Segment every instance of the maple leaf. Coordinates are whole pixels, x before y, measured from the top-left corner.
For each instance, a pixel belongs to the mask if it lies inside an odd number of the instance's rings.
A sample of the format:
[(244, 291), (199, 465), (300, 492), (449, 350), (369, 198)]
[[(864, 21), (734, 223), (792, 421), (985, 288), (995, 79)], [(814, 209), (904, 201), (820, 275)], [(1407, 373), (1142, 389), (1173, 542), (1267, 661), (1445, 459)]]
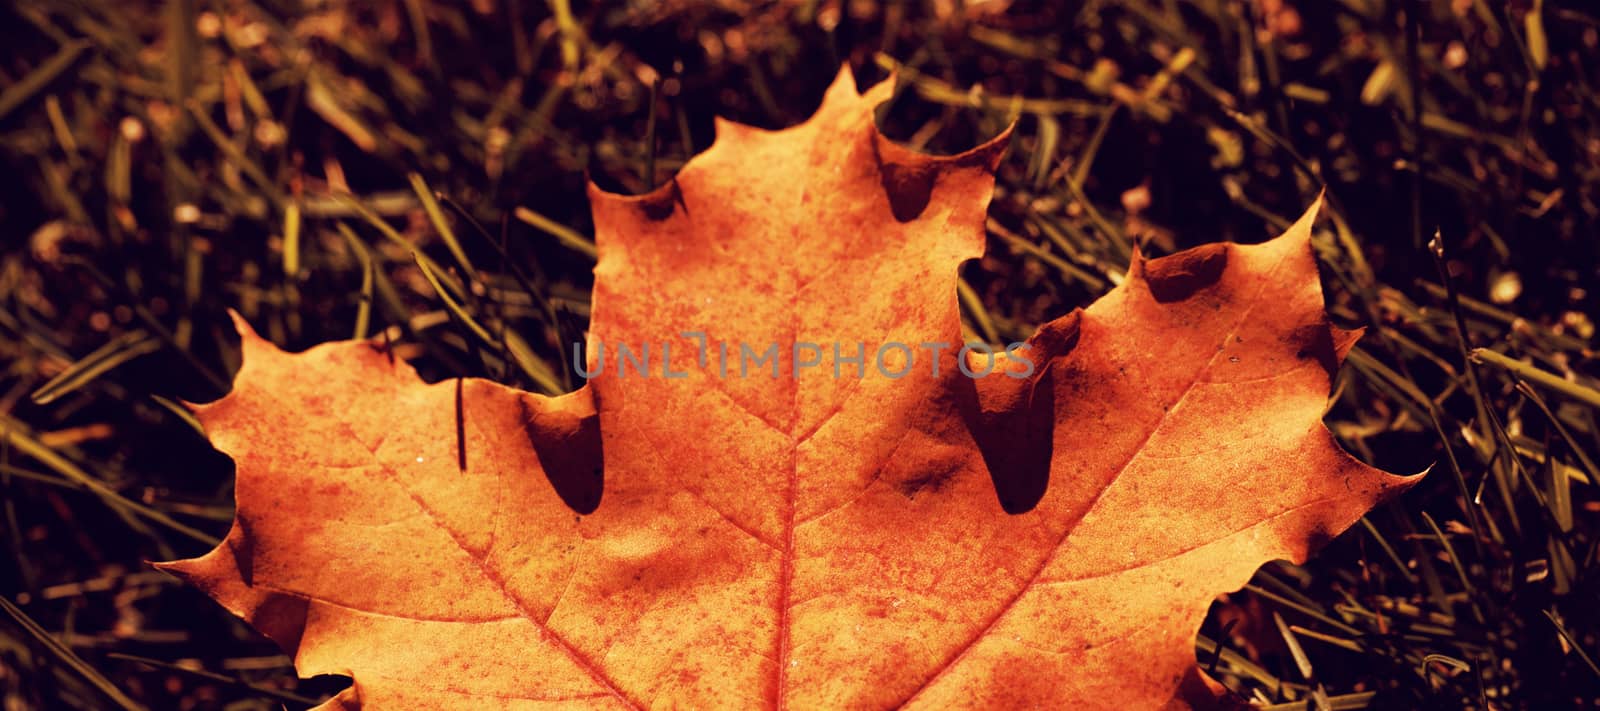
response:
[[(1126, 281), (1093, 305), (1049, 324), (986, 378), (981, 352), (962, 353), (954, 281), (959, 263), (980, 256), (994, 171), (1007, 135), (955, 157), (926, 157), (895, 145), (875, 131), (871, 110), (890, 95), (887, 81), (858, 96), (846, 70), (807, 123), (774, 133), (720, 121), (716, 143), (653, 194), (627, 198), (591, 189), (598, 249), (586, 387), (551, 399), (475, 379), (424, 385), (410, 368), (368, 343), (331, 343), (291, 356), (241, 327), (244, 358), (231, 395), (196, 410), (216, 446), (237, 462), (237, 516), (225, 542), (203, 557), (160, 566), (194, 583), (289, 651), (301, 674), (347, 674), (355, 680), (327, 708), (1123, 708), (1216, 706), (1225, 696), (1195, 665), (1193, 638), (1213, 597), (1240, 587), (1265, 560), (1299, 560), (1406, 482), (1345, 455), (1321, 423), (1332, 374), (1356, 336), (1328, 325), (1309, 239), (1316, 205), (1280, 238), (1255, 246), (1218, 244), (1132, 265)], [(774, 357), (738, 378), (724, 372), (721, 344), (778, 344)], [(649, 377), (616, 351), (656, 347)]]

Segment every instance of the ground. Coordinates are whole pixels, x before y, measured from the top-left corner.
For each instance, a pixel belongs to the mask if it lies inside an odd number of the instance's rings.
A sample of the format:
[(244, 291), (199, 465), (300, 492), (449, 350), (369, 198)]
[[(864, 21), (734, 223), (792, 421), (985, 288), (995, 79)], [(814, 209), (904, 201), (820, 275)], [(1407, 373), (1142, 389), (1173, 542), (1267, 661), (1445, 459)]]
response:
[[(614, 191), (645, 192), (711, 142), (713, 115), (775, 129), (805, 119), (842, 63), (864, 84), (897, 74), (900, 90), (879, 119), (887, 135), (924, 151), (958, 152), (1017, 122), (990, 214), (989, 256), (964, 268), (961, 300), (971, 336), (1003, 344), (1107, 291), (1125, 270), (1133, 246), (1157, 255), (1213, 240), (1265, 240), (1325, 190), (1329, 206), (1317, 238), (1330, 310), (1342, 325), (1369, 329), (1342, 372), (1327, 421), (1354, 454), (1389, 471), (1433, 470), (1419, 487), (1372, 514), (1306, 565), (1269, 564), (1244, 591), (1218, 600), (1196, 643), (1200, 659), (1226, 686), (1259, 703), (1299, 702), (1340, 707), (1544, 708), (1600, 705), (1600, 607), (1596, 606), (1600, 438), (1593, 321), (1600, 312), (1600, 14), (1584, 0), (1148, 0), (883, 3), (871, 0), (580, 3), (506, 0), (190, 0), (118, 2), (20, 0), (3, 9), (0, 92), (0, 488), (7, 544), (0, 570), (0, 694), (9, 708), (116, 708), (120, 696), (156, 708), (302, 708), (343, 685), (338, 678), (298, 681), (278, 650), (196, 592), (143, 564), (206, 551), (231, 520), (231, 462), (210, 448), (178, 403), (219, 397), (238, 358), (226, 310), (236, 309), (284, 348), (384, 333), (431, 378), (476, 374), (545, 393), (573, 387), (561, 348), (585, 326), (592, 253), (585, 177)], [(448, 307), (411, 257), (407, 243), (481, 288)], [(525, 337), (533, 355), (507, 358), (506, 331)], [(487, 325), (488, 341), (463, 325), (468, 317)], [(418, 196), (443, 195), (434, 212)]]

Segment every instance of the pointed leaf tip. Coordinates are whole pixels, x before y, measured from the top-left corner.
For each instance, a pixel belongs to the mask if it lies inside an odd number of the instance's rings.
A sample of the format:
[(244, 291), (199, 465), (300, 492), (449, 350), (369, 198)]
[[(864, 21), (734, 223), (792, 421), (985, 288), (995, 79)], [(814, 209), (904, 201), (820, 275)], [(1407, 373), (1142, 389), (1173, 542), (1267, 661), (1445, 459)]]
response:
[(1294, 242), (1301, 242), (1309, 244), (1315, 224), (1319, 218), (1325, 203), (1323, 194), (1319, 193), (1317, 197), (1306, 209), (1299, 218), (1286, 229), (1283, 234), (1274, 241), (1283, 240)]
[(1345, 329), (1330, 325), (1331, 340), (1336, 358), (1336, 364), (1342, 365), (1349, 353), (1364, 334), (1366, 329), (1362, 327), (1351, 329)]
[(258, 334), (244, 317), (235, 309), (229, 308), (227, 312), (235, 327), (236, 331), (243, 341), (251, 339), (262, 340)]
[[(849, 63), (843, 62), (830, 85), (829, 91), (830, 93), (836, 89), (842, 90), (848, 89), (852, 95), (859, 95), (863, 93), (857, 83)], [(891, 82), (895, 78), (892, 73), (887, 80)]]

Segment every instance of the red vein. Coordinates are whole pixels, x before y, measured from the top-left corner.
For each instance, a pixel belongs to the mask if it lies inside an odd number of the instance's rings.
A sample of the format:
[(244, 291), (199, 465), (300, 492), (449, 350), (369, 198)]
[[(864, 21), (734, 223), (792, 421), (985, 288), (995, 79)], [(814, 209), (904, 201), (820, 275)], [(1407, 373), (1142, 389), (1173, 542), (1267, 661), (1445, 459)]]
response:
[(433, 508), (420, 496), (405, 485), (396, 471), (376, 456), (376, 448), (368, 448), (374, 459), (391, 480), (430, 520), (438, 529), (442, 531), (475, 566), (483, 578), (557, 649), (562, 652), (580, 669), (590, 676), (592, 680), (609, 694), (634, 709), (642, 709), (642, 705), (625, 695), (609, 677), (593, 662), (574, 648), (547, 626), (539, 621), (533, 610), (529, 609), (518, 597), (512, 594), (503, 577), (472, 551), (453, 529), (447, 525)]
[[(477, 568), (481, 576), (507, 600), (520, 616), (534, 626), (548, 642), (567, 657), (577, 667), (588, 675), (595, 684), (630, 708), (642, 711), (642, 705), (623, 693), (618, 687), (596, 664), (570, 645), (538, 619), (534, 612), (510, 591), (503, 577), (472, 551), (453, 529), (447, 525), (433, 508), (421, 497), (405, 485), (398, 472), (376, 455), (384, 439), (369, 445), (361, 438), (348, 421), (341, 418), (339, 424), (348, 438), (360, 443), (393, 484), (403, 492), (430, 520), (433, 525), (444, 533), (451, 541)], [(265, 396), (274, 399), (271, 394)]]
[[(979, 633), (972, 637), (931, 676), (918, 687), (899, 707), (908, 706), (960, 663), (978, 642), (986, 638), (1024, 596), (1038, 584), (1044, 572), (1054, 560), (1061, 547), (1077, 526), (1091, 513), (1161, 428), (1202, 380), (1205, 374), (1226, 350), (1220, 348), (1198, 371), (1170, 407), (1166, 409), (1110, 480), (1100, 490), (1074, 522), (1068, 525), (1042, 562), (1029, 578), (999, 609)], [(1256, 302), (1272, 279), (1263, 278), (1247, 306), (1230, 327), (1221, 343), (1226, 345), (1253, 311)], [(1282, 263), (1282, 257), (1268, 273), (1269, 277), (1277, 272)]]
[(489, 583), (530, 623), (557, 649), (562, 652), (597, 684), (630, 708), (641, 709), (637, 702), (628, 697), (590, 660), (550, 629), (540, 623), (534, 612), (507, 588), (506, 579), (475, 556), (464, 541), (454, 532), (422, 498), (401, 482), (397, 472), (379, 459), (379, 464), (395, 483), (427, 516), (467, 557)]
[(701, 503), (733, 528), (745, 534), (756, 542), (768, 548), (778, 548), (775, 544), (762, 537), (757, 531), (740, 523), (714, 504), (701, 492), (686, 486), (682, 490)]
[(791, 650), (790, 617), (794, 570), (796, 498), (798, 486), (797, 444), (791, 446), (788, 489), (785, 501), (784, 545), (780, 569), (778, 634), (777, 648), (778, 673), (775, 706), (780, 710), (785, 708), (785, 692), (790, 662), (789, 657)]
[(1174, 552), (1152, 561), (1127, 565), (1081, 577), (1037, 581), (1035, 586), (1067, 586), (1073, 584), (1106, 578), (1131, 571), (1137, 568), (1167, 562), (1226, 541), (1240, 534), (1254, 529), (1264, 524), (1269, 524), (1313, 507), (1349, 497), (1334, 495), (1321, 498), (1283, 510), (1264, 519), (1259, 520), (1244, 527)]
[[(770, 541), (752, 526), (742, 523), (709, 499), (701, 490), (684, 482), (679, 482), (683, 484), (681, 491), (688, 494), (710, 510), (730, 526), (747, 535), (758, 543), (769, 548), (777, 549), (778, 545)], [(646, 428), (636, 431), (656, 450), (666, 449), (655, 437), (650, 429)]]

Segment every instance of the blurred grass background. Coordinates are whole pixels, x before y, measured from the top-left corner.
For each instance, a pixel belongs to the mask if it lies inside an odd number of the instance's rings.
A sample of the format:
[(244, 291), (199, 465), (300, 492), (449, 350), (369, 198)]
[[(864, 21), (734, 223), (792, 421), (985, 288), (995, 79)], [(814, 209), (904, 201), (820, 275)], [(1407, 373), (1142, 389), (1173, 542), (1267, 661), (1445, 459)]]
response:
[(276, 343), (294, 350), (329, 340), (381, 335), (432, 378), (473, 374), (548, 393), (573, 387), (560, 347), (584, 331), (592, 257), (584, 175), (613, 190), (643, 192), (711, 143), (714, 114), (773, 129), (803, 121), (842, 62), (865, 84), (898, 69), (899, 91), (880, 116), (888, 135), (925, 151), (954, 152), (1019, 122), (991, 211), (989, 256), (964, 268), (960, 297), (970, 336), (1006, 342), (1108, 290), (1122, 278), (1133, 245), (1157, 255), (1208, 241), (1266, 239), (1326, 188), (1330, 206), (1317, 237), (1332, 314), (1343, 324), (1370, 328), (1340, 377), (1328, 421), (1352, 452), (1391, 471), (1433, 471), (1420, 487), (1372, 514), (1306, 566), (1267, 565), (1246, 590), (1219, 599), (1196, 642), (1199, 662), (1246, 700), (1279, 708), (1571, 708), (1600, 706), (1600, 563), (1597, 559), (1600, 394), (1593, 341), (1600, 287), (1600, 9), (1585, 0), (1371, 0), (801, 1), (341, 0), (12, 0), (0, 13), (0, 361), (0, 696), (5, 708), (305, 708), (344, 684), (338, 677), (297, 681), (286, 657), (204, 597), (142, 564), (206, 551), (230, 522), (232, 470), (176, 402), (219, 397), (238, 359), (225, 309), (237, 309)]

